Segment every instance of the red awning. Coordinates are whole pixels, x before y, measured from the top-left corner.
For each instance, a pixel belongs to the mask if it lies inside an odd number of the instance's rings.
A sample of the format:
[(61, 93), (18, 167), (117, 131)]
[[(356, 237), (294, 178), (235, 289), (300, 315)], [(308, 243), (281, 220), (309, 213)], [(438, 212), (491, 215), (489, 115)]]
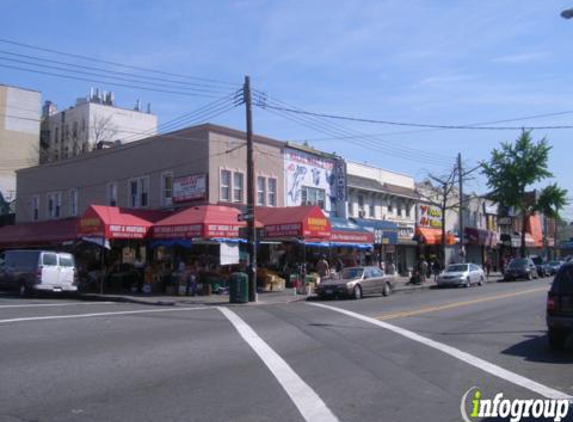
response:
[(68, 218), (66, 219), (25, 223), (1, 227), (0, 230), (0, 248), (26, 247), (58, 244), (69, 241), (73, 241), (77, 239), (76, 226), (79, 218)]
[[(528, 217), (526, 225), (526, 247), (538, 247), (538, 248), (543, 246), (543, 236), (540, 218), (538, 215), (533, 215)], [(529, 233), (530, 237), (527, 236)]]
[(300, 206), (296, 207), (285, 207), (277, 208), (273, 207), (261, 208), (256, 208), (256, 219), (264, 226), (264, 238), (298, 238), (324, 240), (328, 239), (331, 234), (331, 225), (329, 220), (318, 206)]
[(78, 234), (82, 236), (91, 236), (104, 237), (107, 239), (142, 239), (147, 236), (154, 222), (164, 217), (169, 214), (164, 211), (153, 210), (131, 209), (108, 206), (92, 205), (85, 212), (79, 221), (77, 227)]
[[(428, 245), (437, 245), (441, 244), (442, 240), (442, 233), (441, 229), (425, 228), (418, 227), (416, 230), (416, 236), (420, 239), (421, 243), (424, 243)], [(455, 244), (455, 236), (451, 234), (446, 234), (446, 244), (451, 245)]]
[(153, 229), (153, 238), (158, 239), (189, 238), (201, 238), (205, 239), (214, 238), (239, 238), (239, 229), (246, 226), (246, 222), (239, 222), (238, 217), (241, 212), (237, 209), (232, 207), (213, 205), (205, 205), (187, 208), (168, 217), (154, 224)]

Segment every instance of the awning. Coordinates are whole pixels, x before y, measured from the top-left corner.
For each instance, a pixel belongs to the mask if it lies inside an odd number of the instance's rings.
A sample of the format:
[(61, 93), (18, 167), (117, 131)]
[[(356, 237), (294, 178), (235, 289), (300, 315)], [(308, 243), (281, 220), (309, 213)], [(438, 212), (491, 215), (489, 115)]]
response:
[(498, 242), (497, 233), (490, 230), (487, 230), (470, 227), (465, 227), (465, 234), (467, 237), (469, 245), (478, 245), (490, 247), (494, 247)]
[(256, 220), (263, 225), (263, 237), (266, 239), (285, 239), (302, 238), (308, 241), (321, 242), (329, 239), (331, 235), (331, 226), (330, 222), (319, 206), (299, 206), (297, 207), (261, 207), (256, 209)]
[(398, 233), (399, 225), (393, 222), (385, 220), (370, 220), (353, 218), (352, 220), (359, 226), (374, 234), (374, 243), (379, 244), (390, 244), (394, 245), (398, 244)]
[(352, 243), (357, 244), (374, 244), (374, 233), (371, 232), (349, 220), (336, 217), (330, 217), (331, 231), (330, 241), (338, 246), (338, 244)]
[[(526, 245), (528, 247), (539, 248), (543, 246), (543, 236), (541, 222), (539, 215), (532, 215), (528, 217), (526, 225)], [(528, 240), (527, 234), (530, 234), (530, 238)]]
[(66, 219), (34, 222), (5, 226), (0, 228), (0, 248), (31, 247), (60, 244), (66, 242), (77, 240), (76, 226), (79, 218), (68, 218)]
[(164, 217), (169, 214), (164, 211), (121, 208), (109, 206), (91, 205), (85, 212), (77, 224), (77, 231), (80, 236), (97, 236), (112, 240), (119, 239), (142, 239), (147, 236), (154, 222)]
[[(442, 243), (442, 229), (424, 228), (418, 227), (416, 230), (416, 235), (421, 243), (428, 245), (438, 245)], [(456, 243), (455, 236), (452, 234), (446, 234), (446, 245), (452, 245)]]
[(159, 221), (153, 225), (152, 236), (155, 239), (183, 239), (198, 238), (202, 239), (225, 238), (239, 238), (239, 229), (246, 226), (246, 222), (239, 222), (238, 217), (241, 212), (236, 208), (224, 206), (212, 205), (204, 205), (187, 208)]

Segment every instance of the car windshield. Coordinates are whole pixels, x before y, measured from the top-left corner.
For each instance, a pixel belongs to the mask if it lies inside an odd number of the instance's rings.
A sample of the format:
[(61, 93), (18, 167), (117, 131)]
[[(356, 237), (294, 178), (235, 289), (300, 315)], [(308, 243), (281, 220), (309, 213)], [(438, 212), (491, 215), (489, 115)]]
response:
[(343, 270), (342, 277), (344, 279), (354, 279), (361, 278), (364, 271), (364, 269), (362, 268), (348, 268)]
[(552, 291), (556, 291), (562, 294), (573, 295), (573, 265), (567, 265), (561, 267), (555, 279), (552, 287)]
[(511, 261), (510, 266), (511, 268), (527, 266), (529, 263), (530, 262), (526, 259), (516, 259)]
[(447, 268), (446, 272), (463, 272), (468, 271), (468, 265), (466, 264), (457, 264), (453, 265), (449, 265)]
[(561, 262), (559, 261), (553, 261), (549, 262), (549, 265), (553, 266), (557, 266), (561, 265)]

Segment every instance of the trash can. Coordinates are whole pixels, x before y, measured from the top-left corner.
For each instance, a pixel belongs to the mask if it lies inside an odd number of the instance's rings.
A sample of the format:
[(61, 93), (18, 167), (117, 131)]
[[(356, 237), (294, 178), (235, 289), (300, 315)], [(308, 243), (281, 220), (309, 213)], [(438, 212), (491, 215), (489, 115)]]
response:
[(232, 274), (230, 278), (229, 293), (229, 299), (230, 303), (248, 303), (249, 296), (248, 289), (248, 275), (245, 273), (237, 272)]

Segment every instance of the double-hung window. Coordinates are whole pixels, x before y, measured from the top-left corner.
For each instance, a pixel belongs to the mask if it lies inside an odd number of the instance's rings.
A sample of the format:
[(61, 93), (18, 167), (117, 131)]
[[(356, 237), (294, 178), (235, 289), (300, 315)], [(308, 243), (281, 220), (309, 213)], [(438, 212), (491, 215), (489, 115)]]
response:
[(321, 209), (325, 209), (325, 190), (311, 187), (303, 186), (301, 189), (301, 196), (303, 205), (318, 205)]
[(117, 184), (116, 182), (112, 182), (107, 184), (107, 202), (109, 206), (117, 206)]
[(268, 191), (268, 201), (267, 205), (273, 207), (277, 206), (277, 179), (273, 178), (269, 178), (267, 181)]
[(261, 176), (257, 176), (257, 205), (260, 206), (265, 206), (266, 204), (266, 178)]
[(128, 185), (129, 193), (129, 206), (134, 208), (141, 207), (147, 207), (149, 204), (149, 176), (145, 176), (139, 178), (130, 180)]
[(69, 191), (69, 215), (72, 216), (77, 216), (78, 214), (78, 190), (74, 188)]
[(231, 202), (231, 171), (227, 170), (221, 170), (220, 175), (220, 202)]
[(162, 205), (167, 206), (171, 206), (173, 202), (173, 173), (167, 172), (162, 174), (161, 183), (161, 191)]
[(32, 207), (31, 205), (32, 212), (32, 216), (34, 221), (38, 221), (40, 216), (40, 198), (37, 194), (32, 197)]
[(234, 172), (233, 177), (233, 202), (243, 203), (244, 181), (244, 174), (239, 172)]

